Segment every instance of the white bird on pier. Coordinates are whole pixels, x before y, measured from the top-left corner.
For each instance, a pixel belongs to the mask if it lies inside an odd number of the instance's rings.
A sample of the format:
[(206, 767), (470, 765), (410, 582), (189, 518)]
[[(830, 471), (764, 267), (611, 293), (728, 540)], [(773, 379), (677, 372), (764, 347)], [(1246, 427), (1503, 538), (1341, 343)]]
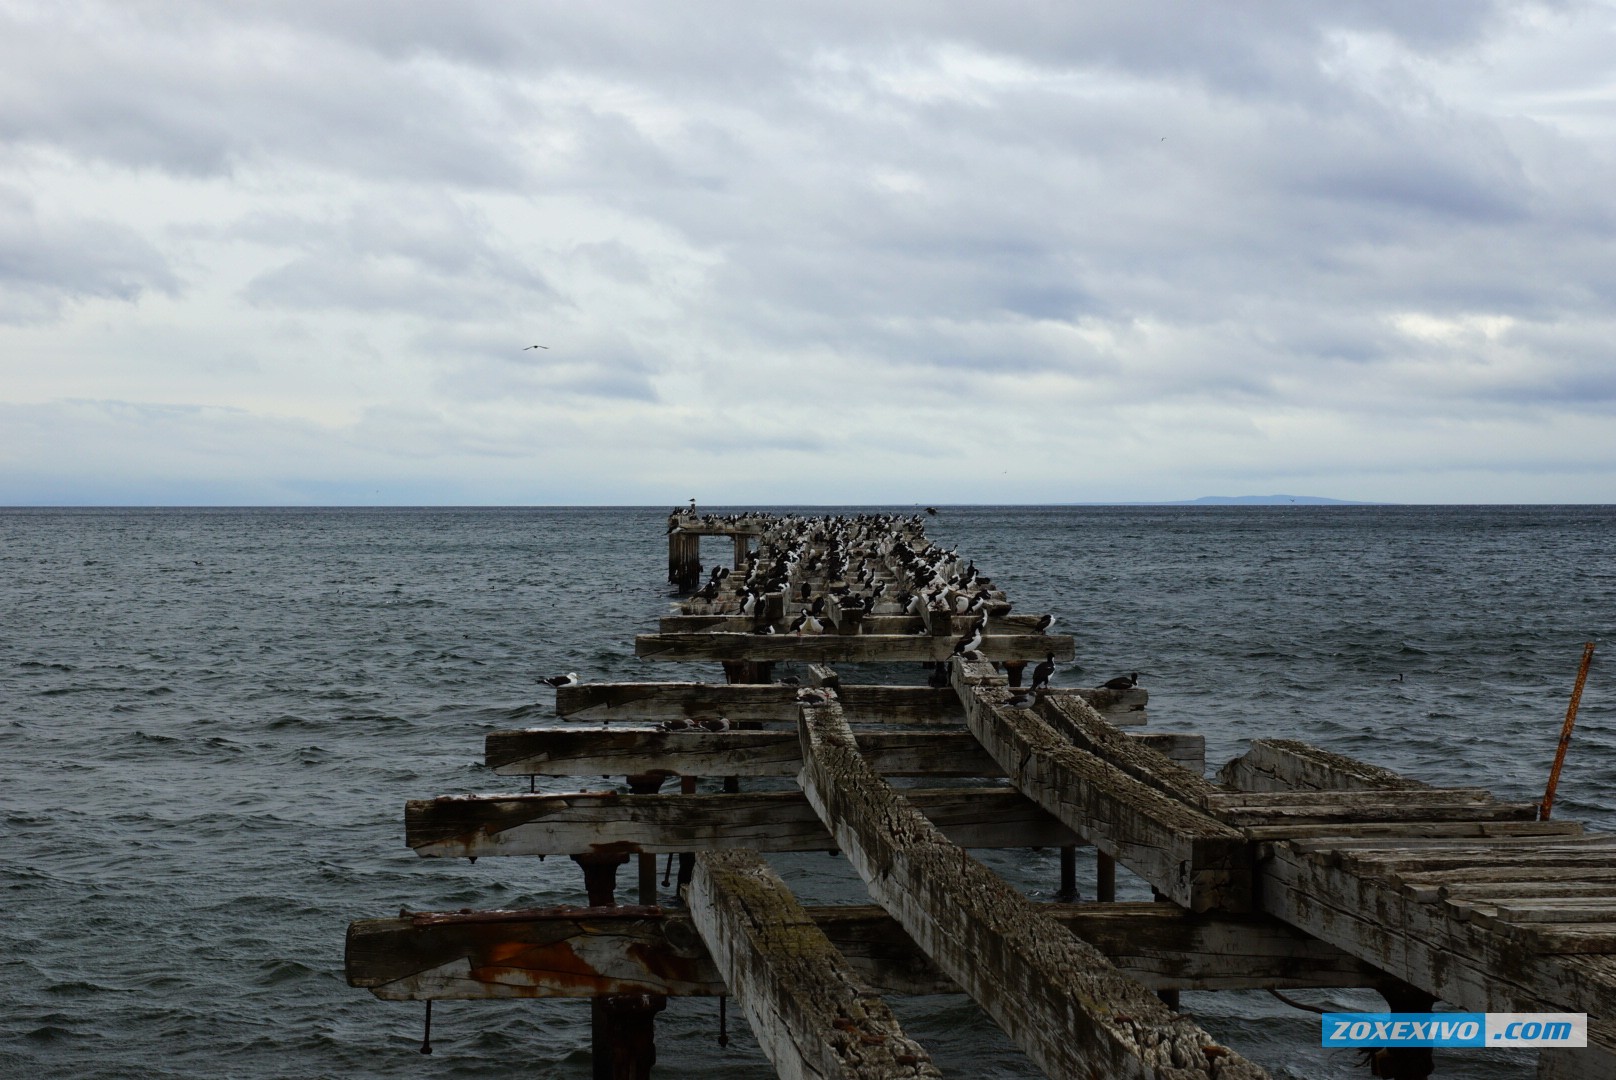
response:
[(580, 681), (576, 672), (572, 672), (562, 675), (542, 678), (538, 681), (554, 688), (568, 687), (577, 685)]
[(1040, 617), (1034, 627), (1036, 632), (1042, 634), (1047, 633), (1057, 620), (1054, 614), (1050, 613)]
[(979, 648), (982, 644), (987, 617), (985, 613), (972, 625), (970, 630), (958, 640), (954, 647), (952, 655), (962, 655), (973, 652)]

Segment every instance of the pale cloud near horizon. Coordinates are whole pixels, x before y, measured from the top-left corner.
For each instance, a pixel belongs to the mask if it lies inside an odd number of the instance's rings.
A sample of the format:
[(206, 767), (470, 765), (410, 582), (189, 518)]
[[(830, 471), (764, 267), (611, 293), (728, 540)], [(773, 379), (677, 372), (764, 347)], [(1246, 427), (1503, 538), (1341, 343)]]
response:
[(1289, 493), (1403, 502), (1616, 502), (1616, 8), (1604, 2), (1010, 4), (649, 4), (0, 2), (0, 503), (528, 503), (1076, 501)]

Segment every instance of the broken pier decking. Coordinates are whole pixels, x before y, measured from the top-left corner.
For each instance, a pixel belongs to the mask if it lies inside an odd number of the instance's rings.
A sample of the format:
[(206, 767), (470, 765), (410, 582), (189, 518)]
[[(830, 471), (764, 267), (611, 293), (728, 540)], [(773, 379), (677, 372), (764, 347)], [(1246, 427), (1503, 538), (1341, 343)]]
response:
[[(1495, 802), (1484, 790), (1436, 789), (1301, 743), (1265, 739), (1209, 782), (1198, 737), (1126, 734), (1116, 724), (1143, 722), (1144, 690), (1019, 692), (1024, 663), (1072, 656), (1071, 638), (1042, 633), (982, 576), (929, 545), (916, 519), (696, 518), (670, 518), (670, 578), (695, 595), (635, 647), (644, 658), (722, 661), (734, 685), (651, 683), (562, 687), (556, 709), (566, 722), (609, 725), (490, 734), (487, 764), (501, 775), (628, 775), (631, 792), (443, 797), (409, 804), (406, 840), (422, 855), (570, 854), (583, 864), (594, 902), (609, 902), (616, 867), (640, 856), (642, 901), (658, 898), (645, 861), (662, 852), (728, 851), (681, 864), (693, 887), (690, 916), (658, 908), (405, 916), (357, 923), (349, 930), (349, 981), (385, 998), (590, 996), (610, 1014), (616, 994), (645, 1040), (654, 1010), (639, 995), (736, 993), (782, 1075), (928, 1075), (929, 1061), (894, 1025), (874, 994), (959, 988), (972, 995), (1049, 1075), (1258, 1076), (1260, 1071), (1149, 995), (1148, 990), (1374, 985), (1406, 1012), (1435, 996), (1468, 1010), (1589, 1012), (1592, 1049), (1545, 1056), (1544, 1076), (1599, 1076), (1616, 1044), (1616, 838), (1586, 834), (1574, 823), (1536, 821), (1535, 806)], [(1071, 845), (1080, 840), (1134, 871), (1174, 904), (1032, 905), (969, 857), (969, 847)], [(850, 859), (883, 909), (802, 909), (747, 851), (834, 850)], [(923, 687), (846, 686), (824, 664), (946, 661), (947, 683)], [(668, 793), (657, 792), (671, 777), (799, 777), (799, 792)], [(699, 535), (734, 536), (735, 572), (700, 582)], [(883, 776), (981, 778), (990, 788), (889, 788)], [(766, 681), (780, 662), (795, 662), (811, 692)], [(646, 1055), (625, 1066), (597, 1053), (597, 1075), (645, 1075)], [(963, 657), (957, 645), (986, 614), (981, 643)], [(803, 964), (793, 957), (836, 953), (849, 964)], [(777, 912), (760, 924), (744, 910)]]

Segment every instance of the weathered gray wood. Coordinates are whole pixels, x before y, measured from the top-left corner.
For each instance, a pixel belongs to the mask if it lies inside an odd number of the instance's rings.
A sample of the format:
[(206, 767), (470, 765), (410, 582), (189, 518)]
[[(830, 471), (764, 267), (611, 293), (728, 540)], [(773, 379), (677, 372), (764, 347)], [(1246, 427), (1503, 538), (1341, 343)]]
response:
[[(406, 806), (406, 843), (424, 857), (461, 857), (680, 852), (744, 848), (766, 851), (817, 851), (836, 846), (800, 792), (701, 795), (619, 795), (615, 793), (473, 795), (411, 801)], [(965, 847), (1056, 847), (1080, 842), (1078, 836), (1010, 788), (915, 789), (909, 792), (912, 802), (953, 840)]]
[[(715, 632), (752, 633), (757, 627), (756, 618), (727, 613), (665, 615), (658, 620), (659, 634), (682, 634)], [(866, 613), (859, 619), (862, 633), (889, 635), (916, 635), (924, 625), (930, 631), (930, 621), (919, 616)], [(990, 616), (989, 629), (1003, 633), (1028, 634), (1036, 633), (1037, 616), (1006, 615)], [(968, 631), (976, 620), (976, 615), (947, 615), (947, 632), (959, 636)], [(836, 601), (831, 596), (827, 609)]]
[[(710, 661), (733, 660), (820, 662), (921, 662), (947, 660), (952, 655), (953, 640), (931, 636), (861, 634), (856, 636), (797, 634), (702, 633), (698, 634), (652, 634), (635, 636), (635, 655), (644, 659), (672, 661)], [(1052, 652), (1058, 660), (1070, 661), (1075, 656), (1072, 638), (1063, 635), (1003, 634), (985, 636), (979, 652), (987, 660), (1039, 659)]]
[(694, 879), (687, 889), (690, 915), (728, 987), (744, 1009), (759, 1046), (784, 1080), (803, 1078), (889, 1080), (895, 1076), (941, 1077), (924, 1049), (904, 1033), (884, 1001), (862, 981), (788, 889), (754, 851), (699, 854)]
[[(795, 731), (739, 731), (709, 732), (699, 729), (674, 731), (619, 729), (585, 731), (555, 728), (492, 732), (485, 739), (485, 763), (498, 775), (617, 776), (662, 772), (672, 775), (711, 776), (795, 776), (801, 765), (799, 740)], [(967, 731), (902, 730), (870, 732), (862, 743), (874, 769), (886, 775), (954, 777), (998, 777), (1003, 772)]]
[[(1188, 804), (1200, 789), (1196, 787), (1177, 799), (1076, 746), (1032, 711), (1009, 708), (1009, 694), (984, 665), (954, 662), (954, 687), (965, 705), (968, 727), (1021, 791), (1099, 849), (1151, 883), (1162, 894), (1193, 911), (1219, 907), (1234, 911), (1247, 910), (1251, 904), (1250, 847), (1240, 832)], [(1165, 776), (1167, 762), (1157, 771)]]
[(1293, 823), (1245, 827), (1242, 831), (1251, 839), (1261, 841), (1283, 839), (1319, 838), (1322, 844), (1339, 848), (1356, 844), (1384, 844), (1397, 842), (1403, 846), (1424, 840), (1449, 840), (1467, 838), (1503, 838), (1573, 836), (1583, 831), (1580, 823), (1565, 821), (1470, 821), (1443, 822), (1343, 822), (1303, 825)]
[(1219, 772), (1218, 782), (1244, 791), (1347, 790), (1403, 791), (1423, 789), (1428, 785), (1386, 769), (1296, 740), (1280, 739), (1259, 739), (1253, 741), (1247, 753), (1227, 763)]
[(1200, 805), (1219, 820), (1241, 827), (1291, 824), (1302, 825), (1334, 822), (1535, 821), (1536, 804), (1496, 802), (1488, 792), (1480, 789), (1425, 789), (1394, 792), (1364, 791), (1243, 792), (1234, 794), (1216, 794), (1201, 798)]
[(1219, 795), (1219, 789), (1198, 771), (1191, 771), (1164, 755), (1148, 743), (1133, 738), (1108, 721), (1091, 705), (1080, 698), (1057, 696), (1042, 696), (1037, 701), (1037, 715), (1077, 747), (1103, 759), (1127, 774), (1174, 799), (1196, 805)]
[[(685, 912), (657, 907), (557, 908), (467, 913), (424, 913), (350, 923), (344, 969), (349, 983), (389, 1000), (583, 997), (616, 993), (650, 993), (681, 996), (723, 994), (730, 991)], [(1163, 903), (1037, 905), (1041, 913), (1101, 951), (1125, 973), (1151, 989), (1195, 990), (1372, 986), (1379, 971), (1270, 917), (1258, 915), (1193, 914)], [(806, 911), (863, 980), (884, 993), (925, 994), (960, 992), (958, 987), (925, 956), (892, 917), (876, 905), (809, 906)]]
[[(676, 682), (588, 684), (560, 688), (556, 694), (556, 713), (571, 721), (602, 723), (621, 721), (636, 723), (725, 718), (735, 722), (750, 721), (790, 724), (794, 731), (797, 718), (796, 689), (778, 684), (719, 684)], [(964, 714), (956, 692), (946, 687), (839, 684), (838, 692), (849, 721), (874, 723), (963, 725)], [(1080, 688), (1053, 688), (1048, 696), (1077, 696), (1103, 710), (1113, 708), (1121, 696), (1118, 692)], [(1133, 722), (1125, 711), (1120, 717), (1107, 712), (1107, 718), (1113, 725)]]
[(1616, 1075), (1616, 1054), (1594, 1045), (1590, 1038), (1590, 1045), (1584, 1048), (1560, 1050), (1540, 1050), (1536, 1080), (1609, 1080)]
[(973, 998), (1040, 1067), (1055, 1077), (1255, 1077), (1267, 1074), (1220, 1045), (1186, 1017), (1172, 1013), (1142, 985), (1121, 975), (1097, 950), (1060, 931), (1023, 896), (951, 844), (865, 764), (837, 704), (803, 707), (803, 788), (876, 900), (902, 925), (917, 945)]
[(1281, 842), (1259, 868), (1264, 910), (1466, 1011), (1587, 1012), (1592, 1016), (1616, 1017), (1616, 972), (1586, 964), (1589, 957), (1561, 957), (1545, 950), (1539, 941), (1510, 936), (1473, 918), (1464, 918), (1452, 905), (1425, 903), (1402, 892), (1397, 881), (1349, 868), (1324, 851), (1307, 853)]

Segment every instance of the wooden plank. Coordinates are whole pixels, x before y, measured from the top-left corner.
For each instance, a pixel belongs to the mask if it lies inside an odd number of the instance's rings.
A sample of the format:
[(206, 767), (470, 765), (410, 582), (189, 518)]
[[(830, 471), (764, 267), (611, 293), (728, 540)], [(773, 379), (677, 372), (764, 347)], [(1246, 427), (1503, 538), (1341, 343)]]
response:
[(957, 982), (1048, 1075), (1066, 1077), (1218, 1076), (1226, 1080), (1267, 1075), (1217, 1043), (1187, 1017), (1170, 1011), (1142, 985), (1121, 975), (1099, 951), (1059, 929), (1026, 898), (945, 839), (911, 805), (868, 768), (836, 703), (803, 707), (803, 787), (813, 805), (876, 899), (939, 967)]
[[(406, 843), (424, 857), (461, 857), (680, 852), (744, 848), (766, 851), (819, 851), (836, 847), (800, 792), (693, 795), (621, 795), (611, 792), (558, 795), (532, 794), (470, 795), (411, 801), (406, 805)], [(912, 802), (955, 842), (967, 847), (1057, 847), (1081, 842), (1079, 838), (1013, 789), (981, 788), (915, 789), (909, 792)]]
[[(801, 766), (799, 740), (795, 731), (739, 731), (709, 732), (696, 728), (678, 731), (618, 729), (584, 731), (552, 728), (493, 732), (485, 737), (485, 763), (498, 775), (615, 776), (661, 772), (671, 775), (708, 776), (795, 776)], [(967, 731), (906, 730), (869, 732), (860, 742), (875, 770), (886, 775), (954, 777), (998, 777), (1003, 772)]]
[(941, 1077), (925, 1050), (905, 1034), (884, 1001), (863, 982), (782, 882), (754, 851), (700, 853), (687, 895), (692, 919), (731, 992), (742, 1006), (758, 1044), (781, 1077), (810, 1077), (828, 1080), (889, 1080), (895, 1076)]
[[(795, 726), (797, 719), (796, 689), (778, 684), (716, 684), (681, 682), (582, 684), (556, 690), (556, 714), (573, 721), (655, 723), (670, 720), (727, 718), (733, 722), (775, 722)], [(849, 722), (878, 722), (884, 724), (963, 724), (964, 714), (957, 694), (949, 687), (842, 684), (837, 689)], [(1121, 708), (1122, 693), (1080, 688), (1054, 688), (1050, 696), (1076, 696), (1102, 709)], [(1107, 715), (1112, 724), (1125, 722), (1123, 718)]]
[(1193, 805), (1217, 797), (1220, 790), (1198, 771), (1190, 771), (1146, 743), (1132, 738), (1102, 717), (1094, 707), (1079, 698), (1044, 696), (1037, 700), (1036, 714), (1077, 747), (1101, 758), (1130, 776), (1173, 798)]
[(1201, 790), (1194, 786), (1177, 799), (1072, 744), (1033, 711), (1009, 708), (1010, 696), (985, 665), (955, 662), (953, 675), (955, 688), (965, 705), (968, 727), (1021, 791), (1099, 849), (1151, 883), (1161, 894), (1194, 911), (1218, 906), (1234, 912), (1250, 908), (1250, 846), (1241, 833), (1188, 804)]
[[(719, 632), (736, 633), (753, 633), (758, 627), (754, 617), (726, 614), (681, 614), (661, 617), (658, 622), (659, 633), (663, 635)], [(886, 635), (917, 635), (924, 629), (930, 632), (930, 621), (920, 616), (866, 613), (859, 620), (862, 633)], [(1039, 616), (1021, 615), (990, 616), (989, 629), (1018, 634), (1035, 634)], [(947, 633), (958, 636), (967, 632), (975, 622), (976, 615), (950, 615)]]
[[(857, 636), (777, 634), (703, 633), (699, 634), (648, 634), (635, 637), (635, 655), (644, 659), (667, 661), (713, 661), (734, 660), (838, 663), (845, 662), (933, 662), (950, 659), (955, 642), (949, 637), (861, 634)], [(1071, 661), (1075, 654), (1072, 638), (1064, 635), (1004, 634), (985, 636), (978, 653), (989, 661), (1040, 659), (1051, 652), (1058, 660)]]
[(1423, 789), (1427, 785), (1389, 770), (1295, 740), (1281, 739), (1259, 739), (1253, 741), (1247, 753), (1225, 765), (1219, 772), (1218, 782), (1246, 791), (1353, 790), (1405, 791)]
[[(423, 913), (350, 923), (344, 967), (348, 983), (388, 1000), (584, 997), (615, 993), (713, 996), (730, 991), (686, 912), (660, 907), (555, 908), (465, 913)], [(1380, 973), (1375, 969), (1266, 915), (1192, 914), (1167, 904), (1133, 902), (1116, 904), (1040, 904), (1037, 911), (1100, 950), (1127, 975), (1153, 990), (1196, 990), (1372, 986)], [(920, 950), (896, 921), (877, 905), (810, 906), (805, 910), (866, 983), (885, 993), (930, 994), (961, 992)]]
[(1588, 958), (1558, 957), (1535, 945), (1459, 916), (1445, 905), (1423, 903), (1402, 893), (1396, 882), (1361, 875), (1329, 858), (1326, 852), (1303, 853), (1288, 843), (1279, 843), (1259, 867), (1260, 891), (1265, 911), (1468, 1012), (1587, 1012), (1591, 1016), (1616, 1017), (1616, 972), (1579, 962)]
[(1456, 821), (1452, 822), (1342, 822), (1299, 826), (1295, 824), (1251, 826), (1241, 830), (1251, 839), (1258, 841), (1315, 838), (1321, 842), (1317, 846), (1338, 849), (1355, 845), (1374, 846), (1394, 845), (1404, 847), (1414, 841), (1468, 839), (1574, 836), (1582, 831), (1581, 823), (1565, 821)]

